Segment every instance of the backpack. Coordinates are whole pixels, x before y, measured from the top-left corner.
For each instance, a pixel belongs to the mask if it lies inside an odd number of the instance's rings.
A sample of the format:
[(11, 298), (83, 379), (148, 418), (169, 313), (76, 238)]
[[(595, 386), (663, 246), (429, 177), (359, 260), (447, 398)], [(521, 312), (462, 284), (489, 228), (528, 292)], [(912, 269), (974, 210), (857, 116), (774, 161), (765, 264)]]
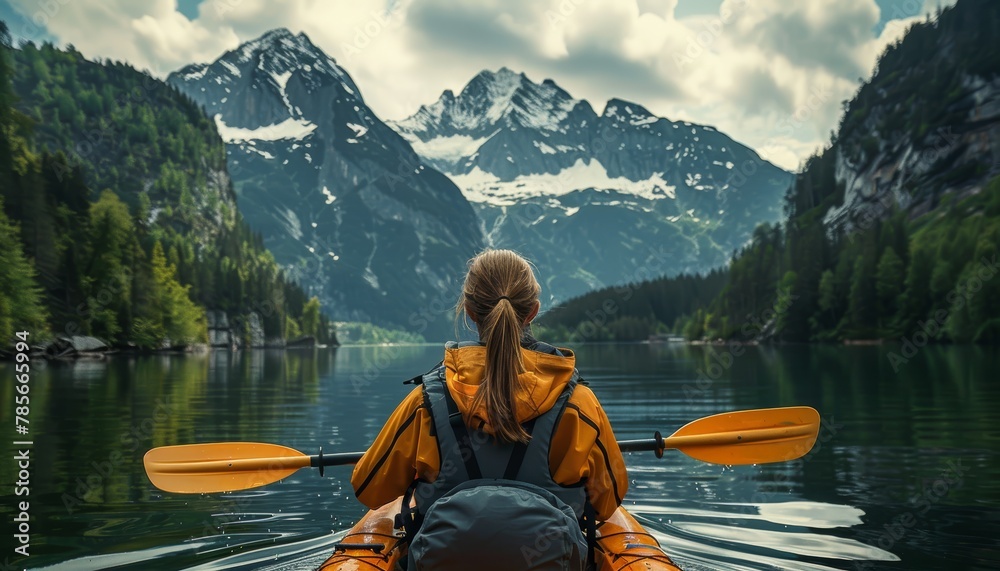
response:
[[(410, 539), (407, 571), (519, 571), (584, 571), (592, 559), (594, 515), (582, 483), (572, 486), (559, 486), (551, 477), (548, 461), (549, 448), (554, 430), (577, 381), (576, 373), (552, 408), (523, 426), (532, 437), (528, 443), (499, 443), (486, 433), (467, 427), (444, 382), (444, 367), (440, 366), (422, 377), (424, 397), (432, 416), (441, 459), (441, 469), (434, 483), (417, 480), (404, 497), (400, 521)], [(589, 530), (586, 538), (582, 530), (585, 526)]]

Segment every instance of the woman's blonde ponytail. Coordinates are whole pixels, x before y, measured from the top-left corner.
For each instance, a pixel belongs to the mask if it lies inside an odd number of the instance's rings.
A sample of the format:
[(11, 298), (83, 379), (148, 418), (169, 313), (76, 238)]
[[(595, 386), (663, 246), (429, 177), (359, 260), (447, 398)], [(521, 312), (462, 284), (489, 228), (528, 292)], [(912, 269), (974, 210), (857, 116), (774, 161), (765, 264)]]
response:
[(540, 288), (528, 262), (510, 250), (487, 250), (471, 260), (462, 295), (456, 310), (460, 313), (466, 311), (472, 314), (478, 326), (481, 340), (486, 346), (485, 378), (473, 400), (472, 409), (485, 405), (489, 422), (497, 439), (508, 442), (525, 442), (530, 438), (518, 421), (516, 415), (516, 403), (519, 387), (519, 375), (524, 372), (521, 350), (522, 331), (528, 319), (536, 310)]

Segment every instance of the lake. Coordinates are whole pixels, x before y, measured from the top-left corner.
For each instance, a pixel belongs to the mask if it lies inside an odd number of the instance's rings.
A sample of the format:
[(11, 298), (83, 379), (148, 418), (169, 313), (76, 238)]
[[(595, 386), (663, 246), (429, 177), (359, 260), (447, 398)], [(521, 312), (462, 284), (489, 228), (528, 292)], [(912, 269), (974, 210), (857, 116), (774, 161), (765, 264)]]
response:
[[(684, 569), (899, 570), (980, 570), (1000, 568), (1000, 355), (995, 349), (975, 347), (924, 347), (904, 362), (889, 357), (898, 347), (791, 346), (739, 348), (636, 344), (578, 345), (578, 367), (602, 402), (620, 439), (649, 438), (656, 429), (667, 435), (689, 421), (724, 411), (796, 405), (811, 405), (821, 412), (823, 427), (815, 450), (803, 459), (781, 464), (729, 467), (702, 463), (671, 450), (658, 460), (652, 453), (627, 454), (631, 487), (625, 503)], [(203, 495), (173, 495), (153, 489), (142, 469), (141, 456), (152, 446), (220, 441), (256, 441), (283, 444), (308, 453), (364, 450), (392, 409), (411, 388), (400, 383), (440, 361), (441, 346), (344, 347), (333, 350), (222, 352), (189, 356), (114, 357), (108, 360), (34, 366), (30, 382), (30, 496), (15, 498), (16, 448), (13, 364), (0, 363), (0, 424), (7, 435), (0, 471), (5, 558), (20, 568), (60, 570), (135, 569), (312, 569), (328, 555), (336, 538), (365, 512), (350, 489), (350, 468), (304, 469), (279, 483), (245, 492)], [(15, 501), (30, 501), (30, 559), (14, 557)]]

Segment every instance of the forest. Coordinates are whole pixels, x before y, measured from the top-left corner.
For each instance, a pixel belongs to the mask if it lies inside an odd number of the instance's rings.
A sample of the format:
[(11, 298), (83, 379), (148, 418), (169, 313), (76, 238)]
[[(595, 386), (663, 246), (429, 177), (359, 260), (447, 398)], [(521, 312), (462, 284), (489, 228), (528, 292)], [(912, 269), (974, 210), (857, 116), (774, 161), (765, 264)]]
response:
[(0, 285), (0, 339), (10, 339), (15, 330), (29, 329), (37, 338), (70, 335), (93, 335), (121, 347), (157, 348), (206, 342), (207, 336), (206, 310), (221, 310), (234, 317), (253, 312), (261, 316), (264, 335), (269, 339), (313, 336), (323, 344), (333, 335), (318, 302), (285, 276), (261, 240), (240, 217), (226, 170), (225, 148), (214, 125), (194, 103), (165, 84), (123, 63), (86, 61), (71, 45), (64, 49), (27, 43), (15, 50), (5, 27), (0, 21), (0, 264), (5, 269)]

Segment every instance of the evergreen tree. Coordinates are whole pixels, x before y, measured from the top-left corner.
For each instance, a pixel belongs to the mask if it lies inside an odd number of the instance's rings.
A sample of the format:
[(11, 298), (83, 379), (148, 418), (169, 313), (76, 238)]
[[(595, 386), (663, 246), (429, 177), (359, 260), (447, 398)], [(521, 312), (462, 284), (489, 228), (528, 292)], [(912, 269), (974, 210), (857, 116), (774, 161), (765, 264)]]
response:
[(876, 293), (873, 286), (873, 273), (870, 269), (870, 265), (863, 257), (857, 259), (854, 266), (850, 295), (849, 316), (855, 335), (868, 335), (872, 326), (876, 324), (877, 306)]
[(91, 312), (91, 329), (94, 335), (113, 341), (125, 341), (120, 334), (127, 331), (131, 322), (131, 279), (129, 274), (132, 270), (131, 248), (134, 238), (132, 221), (126, 205), (109, 189), (100, 194), (99, 200), (90, 207), (90, 249), (93, 253), (87, 266), (89, 303)]
[(207, 322), (204, 310), (193, 303), (188, 296), (189, 286), (183, 286), (175, 280), (176, 269), (168, 263), (160, 242), (155, 242), (151, 258), (154, 291), (152, 295), (153, 300), (151, 304), (153, 312), (145, 328), (154, 331), (162, 331), (165, 339), (175, 346), (207, 341)]
[(905, 275), (905, 269), (902, 261), (892, 247), (887, 246), (878, 264), (876, 275), (876, 290), (878, 301), (878, 313), (883, 327), (897, 312), (897, 300), (900, 296)]
[(44, 338), (47, 333), (46, 322), (47, 316), (42, 301), (41, 291), (36, 281), (34, 268), (31, 263), (24, 255), (18, 235), (17, 227), (12, 225), (3, 211), (3, 202), (0, 198), (0, 277), (0, 345), (7, 345), (12, 340), (14, 332), (25, 330), (36, 336), (31, 339)]

